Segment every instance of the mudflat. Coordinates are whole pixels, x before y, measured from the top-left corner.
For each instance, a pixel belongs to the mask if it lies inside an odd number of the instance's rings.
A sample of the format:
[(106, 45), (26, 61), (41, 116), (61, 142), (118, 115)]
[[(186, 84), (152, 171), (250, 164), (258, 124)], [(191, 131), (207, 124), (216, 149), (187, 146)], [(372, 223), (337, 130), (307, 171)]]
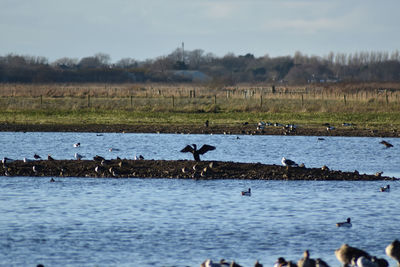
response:
[(379, 173), (373, 175), (361, 174), (357, 171), (351, 172), (346, 172), (331, 170), (324, 165), (320, 168), (292, 167), (277, 165), (270, 165), (258, 163), (245, 163), (214, 161), (202, 161), (198, 162), (189, 160), (138, 160), (115, 159), (111, 160), (45, 160), (25, 162), (18, 160), (4, 164), (0, 166), (0, 173), (9, 176), (82, 177), (105, 178), (163, 178), (186, 179), (238, 179), (261, 180), (351, 180), (357, 181), (390, 180), (397, 180), (397, 178), (392, 178), (383, 176)]
[(253, 135), (290, 135), (313, 136), (348, 136), (371, 137), (400, 137), (400, 131), (389, 126), (385, 128), (375, 129), (353, 126), (341, 126), (330, 129), (324, 125), (306, 125), (297, 127), (294, 129), (290, 129), (284, 126), (267, 126), (262, 129), (257, 129), (257, 125), (248, 123), (234, 124), (213, 124), (207, 127), (203, 125), (195, 124), (103, 124), (22, 124), (0, 123), (0, 131), (23, 132), (103, 132), (148, 133), (173, 133), (196, 134), (227, 134), (240, 135), (244, 134)]

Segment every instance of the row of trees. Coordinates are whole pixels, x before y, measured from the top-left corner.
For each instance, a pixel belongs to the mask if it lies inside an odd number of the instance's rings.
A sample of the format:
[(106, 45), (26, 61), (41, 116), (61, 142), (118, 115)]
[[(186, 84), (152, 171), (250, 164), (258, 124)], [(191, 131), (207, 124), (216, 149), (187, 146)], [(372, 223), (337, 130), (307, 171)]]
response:
[(45, 57), (24, 56), (12, 54), (0, 56), (0, 82), (5, 83), (15, 82), (28, 83), (67, 82), (107, 82), (111, 83), (128, 82), (194, 82), (193, 72), (203, 73), (201, 81), (230, 85), (241, 83), (282, 83), (297, 84), (335, 82), (400, 82), (400, 54), (398, 50), (391, 53), (383, 52), (362, 52), (350, 54), (332, 52), (323, 57), (305, 55), (297, 51), (293, 56), (273, 57), (266, 55), (262, 57), (256, 57), (251, 54), (237, 56), (233, 53), (229, 53), (222, 57), (218, 57), (211, 53), (206, 53), (200, 49), (187, 51), (177, 48), (168, 55), (143, 61), (138, 61), (132, 58), (123, 58), (113, 64), (109, 55), (101, 53), (79, 59), (63, 57), (50, 63)]

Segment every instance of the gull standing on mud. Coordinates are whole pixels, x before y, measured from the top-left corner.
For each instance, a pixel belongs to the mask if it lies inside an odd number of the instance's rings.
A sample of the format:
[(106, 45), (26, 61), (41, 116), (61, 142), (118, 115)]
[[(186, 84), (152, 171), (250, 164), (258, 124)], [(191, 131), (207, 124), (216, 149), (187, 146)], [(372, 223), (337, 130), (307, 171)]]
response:
[(294, 167), (298, 167), (298, 164), (293, 161), (289, 159), (286, 159), (284, 156), (281, 161), (281, 163), (285, 166)]
[(80, 160), (83, 158), (84, 158), (84, 156), (80, 154), (76, 153), (74, 155), (75, 159)]

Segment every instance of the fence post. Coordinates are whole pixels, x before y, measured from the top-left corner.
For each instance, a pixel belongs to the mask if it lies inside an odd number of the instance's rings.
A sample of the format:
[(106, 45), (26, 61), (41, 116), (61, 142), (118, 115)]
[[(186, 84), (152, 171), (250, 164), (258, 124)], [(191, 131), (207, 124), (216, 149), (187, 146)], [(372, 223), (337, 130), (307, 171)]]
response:
[(263, 97), (261, 93), (260, 98), (260, 108), (262, 108), (263, 104)]
[(40, 106), (42, 109), (43, 98), (42, 100), (42, 95), (40, 95)]
[(301, 105), (303, 108), (304, 104), (304, 97), (302, 93), (301, 95)]
[(174, 104), (175, 100), (174, 102), (174, 96), (172, 94), (172, 106), (174, 109), (175, 106), (175, 102)]
[(390, 104), (389, 103), (387, 90), (386, 92), (386, 105)]
[(344, 94), (343, 98), (344, 96), (344, 104), (346, 105), (347, 104), (346, 99), (346, 95)]
[(214, 95), (214, 105), (218, 104), (217, 103), (217, 97), (218, 96)]
[(88, 95), (87, 100), (87, 107), (90, 107), (90, 95)]
[(130, 96), (130, 103), (132, 109), (133, 106), (133, 96)]

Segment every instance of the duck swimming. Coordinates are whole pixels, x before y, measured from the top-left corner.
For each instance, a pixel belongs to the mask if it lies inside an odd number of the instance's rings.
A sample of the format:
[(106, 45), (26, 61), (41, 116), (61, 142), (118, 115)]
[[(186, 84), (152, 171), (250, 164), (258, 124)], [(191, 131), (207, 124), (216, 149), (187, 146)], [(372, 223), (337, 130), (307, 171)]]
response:
[(242, 190), (241, 195), (246, 196), (251, 196), (251, 188), (249, 188), (248, 191), (243, 191)]
[(346, 222), (340, 222), (336, 223), (336, 226), (339, 227), (352, 227), (351, 218), (347, 218)]
[(386, 148), (389, 148), (394, 146), (388, 142), (384, 140), (380, 142), (382, 144), (386, 146)]
[(383, 192), (390, 192), (390, 185), (387, 185), (383, 187), (380, 187), (380, 191)]
[(215, 150), (216, 148), (216, 147), (209, 145), (205, 144), (198, 150), (197, 151), (197, 146), (196, 144), (192, 144), (192, 146), (188, 145), (179, 152), (181, 152), (186, 153), (184, 152), (188, 152), (192, 153), (195, 161), (200, 161), (200, 155), (204, 154), (209, 151)]

